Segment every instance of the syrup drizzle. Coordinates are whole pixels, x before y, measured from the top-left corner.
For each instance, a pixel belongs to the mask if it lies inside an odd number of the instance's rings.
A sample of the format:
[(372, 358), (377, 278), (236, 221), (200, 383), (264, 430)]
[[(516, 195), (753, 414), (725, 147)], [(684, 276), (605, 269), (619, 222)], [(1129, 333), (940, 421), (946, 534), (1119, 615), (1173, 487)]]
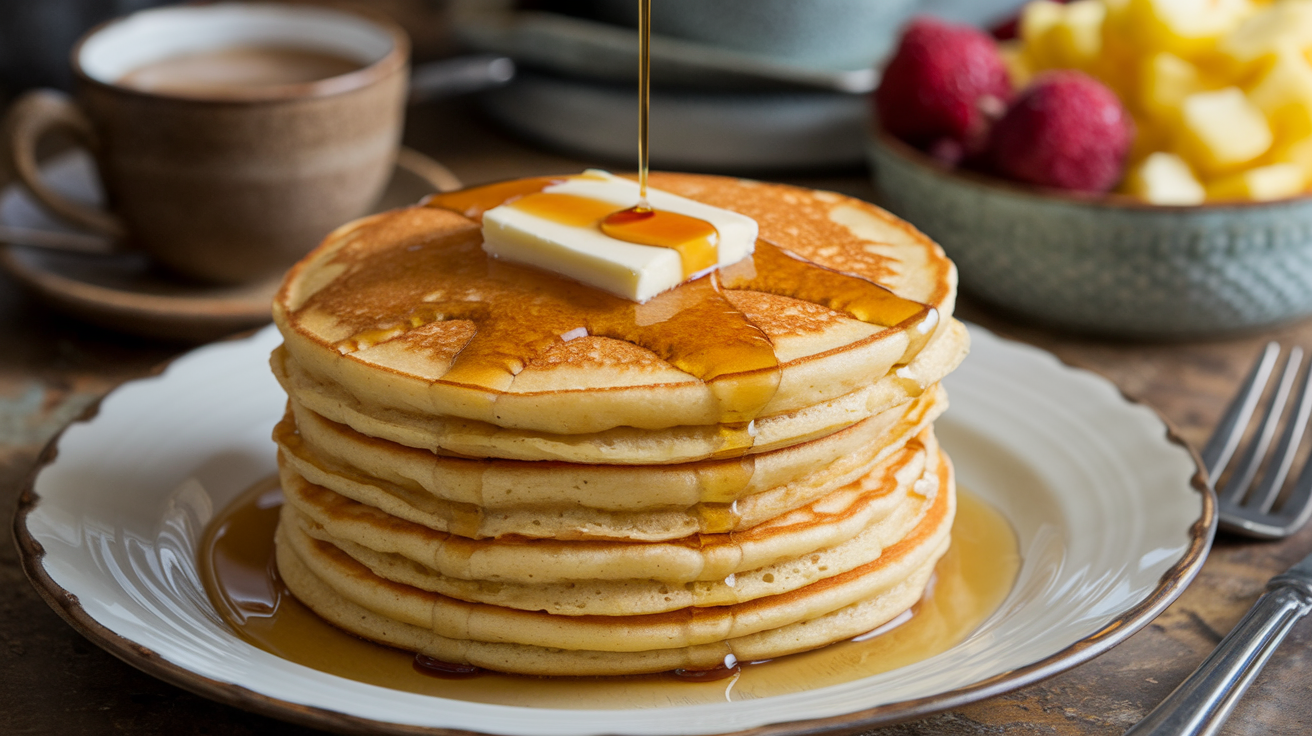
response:
[(640, 205), (616, 212), (612, 203), (577, 195), (552, 192), (539, 192), (520, 197), (509, 204), (516, 209), (562, 224), (578, 227), (596, 227), (608, 236), (625, 242), (672, 249), (679, 253), (685, 279), (714, 267), (718, 261), (718, 232), (711, 224), (703, 220), (674, 212), (654, 210)]
[(680, 255), (685, 280), (718, 264), (718, 231), (709, 222), (671, 211), (657, 210), (640, 205), (613, 213), (600, 222), (601, 231), (609, 236), (622, 241), (643, 245), (663, 247), (676, 250)]
[[(770, 339), (725, 297), (724, 289), (749, 289), (816, 302), (876, 326), (904, 328), (912, 339), (900, 362), (908, 362), (927, 341), (938, 318), (934, 308), (899, 297), (870, 280), (826, 269), (759, 239), (753, 257), (690, 281), (641, 305), (539, 270), (491, 260), (481, 251), (476, 233), (430, 241), (417, 253), (401, 248), (375, 254), (370, 269), (339, 279), (333, 290), (355, 291), (390, 288), (411, 279), (411, 292), (426, 293), (425, 302), (379, 326), (362, 329), (336, 346), (344, 354), (364, 349), (438, 320), (470, 320), (477, 328), (440, 381), (503, 391), (530, 360), (570, 336), (585, 334), (623, 340), (644, 348), (679, 369), (707, 382), (720, 407), (725, 453), (752, 447), (752, 421), (769, 402), (778, 387), (780, 372)], [(478, 220), (483, 212), (513, 199), (522, 201), (557, 180), (543, 177), (435, 195), (425, 205), (452, 210)], [(493, 285), (497, 298), (484, 300), (482, 293)]]

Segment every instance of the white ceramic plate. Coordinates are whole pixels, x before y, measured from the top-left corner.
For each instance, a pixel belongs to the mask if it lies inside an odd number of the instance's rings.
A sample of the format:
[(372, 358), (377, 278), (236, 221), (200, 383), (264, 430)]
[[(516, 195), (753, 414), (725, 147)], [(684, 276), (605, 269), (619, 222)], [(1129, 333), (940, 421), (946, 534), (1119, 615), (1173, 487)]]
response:
[(293, 664), (245, 643), (227, 630), (211, 608), (196, 573), (194, 550), (205, 522), (236, 494), (275, 470), (270, 430), (283, 411), (283, 395), (266, 368), (266, 357), (280, 338), (271, 328), (252, 337), (203, 347), (177, 360), (161, 375), (127, 384), (104, 400), (96, 417), (69, 427), (51, 446), (14, 523), (27, 572), (47, 601), (80, 631), (130, 664), (203, 695), (276, 716), (337, 730), (412, 733), (423, 728), (523, 735), (793, 733), (862, 728), (954, 707), (1042, 679), (1098, 654), (1143, 626), (1175, 598), (1200, 567), (1215, 528), (1213, 503), (1194, 458), (1151, 409), (1128, 401), (1107, 380), (1063, 365), (1052, 355), (972, 328), (973, 354), (949, 380), (952, 408), (937, 424), (940, 438), (956, 462), (961, 483), (1003, 511), (1019, 535), (1023, 562), (1017, 585), (1000, 609), (963, 643), (938, 656), (901, 669), (836, 686), (759, 700), (641, 710), (572, 710), (510, 707), (439, 699), (360, 684)]

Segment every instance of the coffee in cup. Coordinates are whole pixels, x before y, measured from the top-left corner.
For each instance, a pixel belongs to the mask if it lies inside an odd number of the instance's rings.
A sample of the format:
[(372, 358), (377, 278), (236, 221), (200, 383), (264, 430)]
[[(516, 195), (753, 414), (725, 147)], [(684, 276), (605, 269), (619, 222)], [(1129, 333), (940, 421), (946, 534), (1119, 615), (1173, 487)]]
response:
[(267, 46), (235, 46), (226, 48), (195, 52), (150, 62), (128, 72), (116, 81), (119, 85), (150, 93), (186, 97), (240, 99), (250, 88), (309, 83), (350, 73), (363, 67), (357, 60), (328, 52), (289, 47)]
[[(7, 141), (18, 178), (49, 211), (71, 222), (128, 241), (174, 271), (211, 282), (238, 283), (273, 276), (297, 260), (335, 227), (365, 212), (387, 184), (401, 132), (407, 79), (408, 41), (403, 31), (389, 20), (323, 7), (261, 3), (220, 3), (142, 11), (91, 30), (74, 48), (72, 61), (77, 83), (76, 102), (52, 90), (27, 93), (12, 106), (7, 120)], [(55, 129), (70, 133), (94, 153), (110, 209), (102, 210), (63, 198), (40, 182), (35, 153), (39, 138)]]

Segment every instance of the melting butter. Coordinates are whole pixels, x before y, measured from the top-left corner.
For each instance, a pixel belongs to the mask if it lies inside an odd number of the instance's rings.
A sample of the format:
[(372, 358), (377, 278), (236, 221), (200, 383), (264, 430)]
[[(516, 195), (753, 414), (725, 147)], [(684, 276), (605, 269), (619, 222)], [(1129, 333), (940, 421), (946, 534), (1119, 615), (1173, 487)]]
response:
[(640, 201), (638, 183), (598, 171), (588, 171), (583, 176), (571, 177), (483, 212), (484, 250), (492, 256), (549, 271), (639, 303), (715, 269), (735, 264), (754, 252), (758, 228), (750, 217), (657, 190), (649, 190), (646, 198), (653, 211), (634, 211), (633, 217), (612, 218)]

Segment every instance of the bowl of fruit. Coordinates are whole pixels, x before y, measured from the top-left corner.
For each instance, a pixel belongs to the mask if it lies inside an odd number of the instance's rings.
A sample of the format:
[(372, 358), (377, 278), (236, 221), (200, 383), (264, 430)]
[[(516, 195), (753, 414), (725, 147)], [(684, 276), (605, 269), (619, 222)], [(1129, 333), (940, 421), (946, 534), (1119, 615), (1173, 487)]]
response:
[(1080, 331), (1139, 337), (1185, 337), (1221, 334), (1281, 323), (1312, 314), (1312, 0), (1078, 0), (1066, 4), (1039, 0), (1023, 7), (1011, 40), (925, 17), (909, 23), (873, 97), (875, 116), (868, 153), (884, 204), (940, 242), (958, 265), (963, 289), (987, 301), (1039, 321)]

